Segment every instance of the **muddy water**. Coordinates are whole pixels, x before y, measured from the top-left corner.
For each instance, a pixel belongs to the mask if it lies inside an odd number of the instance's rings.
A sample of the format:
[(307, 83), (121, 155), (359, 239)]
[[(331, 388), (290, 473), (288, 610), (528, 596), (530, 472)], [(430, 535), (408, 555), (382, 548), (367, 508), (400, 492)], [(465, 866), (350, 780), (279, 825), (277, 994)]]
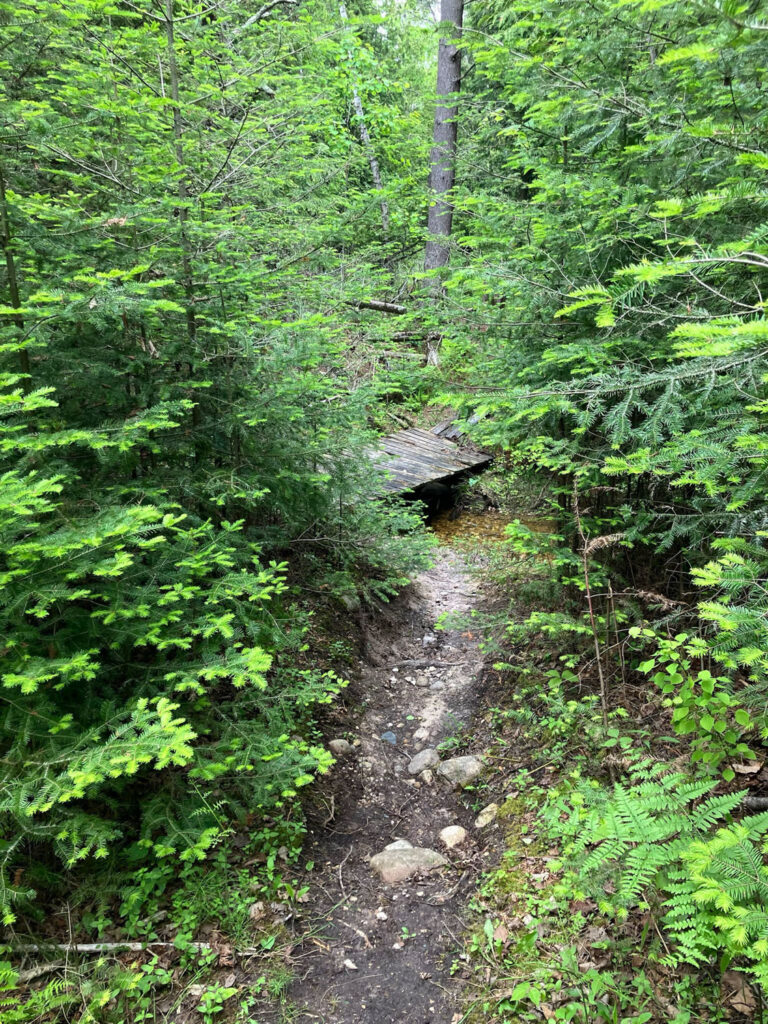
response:
[(556, 524), (553, 519), (542, 516), (505, 513), (495, 509), (489, 509), (481, 512), (463, 512), (456, 516), (451, 512), (443, 513), (432, 521), (431, 528), (438, 538), (441, 544), (452, 546), (475, 542), (485, 543), (506, 540), (506, 528), (516, 519), (535, 533), (551, 533), (556, 531)]
[(495, 510), (488, 510), (483, 512), (466, 512), (454, 517), (451, 512), (442, 513), (431, 522), (431, 528), (438, 538), (441, 544), (454, 545), (459, 542), (476, 541), (483, 542), (504, 540), (506, 535), (505, 531), (511, 520), (510, 516)]

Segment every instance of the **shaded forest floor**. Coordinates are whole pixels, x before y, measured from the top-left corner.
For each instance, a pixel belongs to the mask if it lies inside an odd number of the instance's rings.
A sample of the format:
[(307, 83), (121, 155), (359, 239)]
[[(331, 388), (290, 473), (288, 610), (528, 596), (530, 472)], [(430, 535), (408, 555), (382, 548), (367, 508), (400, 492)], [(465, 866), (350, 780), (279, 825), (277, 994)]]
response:
[[(302, 1019), (340, 1024), (449, 1021), (458, 1010), (457, 985), (451, 978), (452, 961), (460, 954), (464, 909), (482, 866), (486, 833), (473, 825), (483, 794), (476, 786), (461, 793), (432, 769), (417, 773), (410, 760), (420, 751), (438, 749), (444, 761), (456, 755), (483, 755), (485, 742), (472, 725), (483, 669), (478, 637), (469, 627), (435, 628), (445, 613), (467, 619), (482, 597), (461, 556), (447, 548), (438, 548), (435, 563), (377, 618), (366, 639), (367, 659), (354, 683), (353, 701), (334, 711), (337, 738), (347, 738), (353, 749), (340, 758), (329, 783), (318, 788), (310, 819), (311, 842), (304, 849), (314, 868), (307, 878), (310, 902), (304, 906), (304, 933), (294, 954), (298, 974), (288, 996)], [(448, 865), (389, 885), (373, 873), (369, 860), (397, 840), (444, 855)], [(465, 840), (449, 851), (439, 834), (450, 825), (466, 828)]]
[[(350, 743), (328, 779), (316, 785), (308, 812), (309, 837), (304, 853), (311, 866), (300, 882), (308, 888), (300, 917), (291, 928), (290, 968), (293, 976), (279, 1007), (264, 1008), (258, 1021), (308, 1020), (320, 1024), (474, 1024), (479, 1021), (620, 1020), (626, 1024), (762, 1021), (755, 994), (741, 973), (666, 965), (642, 905), (621, 923), (600, 910), (598, 901), (575, 891), (565, 877), (561, 842), (549, 834), (539, 812), (551, 793), (582, 773), (604, 773), (622, 762), (590, 738), (589, 695), (582, 706), (556, 700), (542, 683), (517, 685), (515, 676), (538, 678), (551, 663), (551, 645), (541, 636), (519, 640), (506, 652), (514, 665), (497, 672), (487, 629), (497, 612), (525, 618), (525, 603), (493, 581), (494, 543), (502, 538), (509, 517), (493, 509), (437, 524), (438, 547), (435, 563), (372, 621), (346, 705), (335, 704), (326, 723), (329, 738)], [(381, 880), (370, 861), (392, 844), (403, 842), (444, 855), (447, 864), (394, 883)], [(440, 778), (439, 772), (456, 757), (480, 757), (483, 770), (462, 789)], [(435, 763), (426, 776), (409, 770), (414, 754), (435, 748)], [(515, 570), (518, 587), (548, 572), (545, 560)], [(525, 522), (532, 531), (547, 533), (552, 525), (531, 503)], [(463, 829), (462, 842), (448, 850), (441, 834), (446, 827)], [(632, 721), (617, 721), (621, 736), (635, 734)]]

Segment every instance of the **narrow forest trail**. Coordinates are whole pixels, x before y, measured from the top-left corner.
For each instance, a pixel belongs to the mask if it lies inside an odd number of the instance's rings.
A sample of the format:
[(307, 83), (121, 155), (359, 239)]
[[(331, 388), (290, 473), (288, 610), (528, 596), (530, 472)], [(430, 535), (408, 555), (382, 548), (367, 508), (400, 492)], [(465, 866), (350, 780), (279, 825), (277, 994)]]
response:
[[(412, 756), (453, 736), (471, 737), (460, 751), (443, 752), (444, 759), (457, 753), (482, 755), (483, 751), (472, 738), (471, 720), (483, 664), (477, 637), (467, 630), (435, 630), (436, 621), (445, 612), (469, 613), (480, 601), (479, 589), (458, 552), (440, 547), (433, 568), (421, 574), (377, 622), (369, 641), (369, 657), (357, 682), (363, 715), (344, 730), (357, 738), (353, 752), (339, 758), (327, 796), (329, 814), (305, 852), (316, 864), (309, 878), (311, 903), (307, 906), (304, 921), (309, 930), (296, 954), (299, 968), (289, 997), (298, 1019), (335, 1024), (449, 1023), (458, 1011), (458, 984), (451, 980), (451, 961), (459, 953), (463, 912), (481, 860), (473, 812), (463, 804), (459, 793), (432, 769), (432, 778), (408, 771)], [(391, 885), (381, 881), (368, 861), (398, 839), (443, 854), (448, 865)], [(441, 830), (454, 825), (463, 826), (468, 834), (461, 844), (449, 851), (440, 837)]]

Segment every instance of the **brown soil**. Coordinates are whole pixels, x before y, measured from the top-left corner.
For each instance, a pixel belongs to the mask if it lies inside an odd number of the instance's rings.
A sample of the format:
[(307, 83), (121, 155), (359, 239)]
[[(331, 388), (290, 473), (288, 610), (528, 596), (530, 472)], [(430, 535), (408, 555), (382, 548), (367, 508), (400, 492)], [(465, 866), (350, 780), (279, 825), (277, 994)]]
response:
[[(483, 792), (457, 794), (436, 777), (432, 786), (412, 777), (407, 770), (410, 757), (422, 749), (456, 737), (442, 756), (483, 752), (483, 741), (473, 733), (472, 715), (483, 667), (477, 636), (470, 628), (435, 630), (435, 623), (444, 612), (468, 615), (479, 602), (479, 591), (459, 553), (440, 547), (434, 567), (422, 574), (377, 621), (375, 634), (368, 636), (368, 657), (355, 684), (359, 705), (348, 710), (335, 735), (355, 740), (355, 753), (339, 759), (316, 810), (306, 855), (315, 865), (304, 881), (310, 886), (310, 903), (304, 906), (304, 931), (293, 951), (297, 974), (288, 996), (295, 1019), (335, 1024), (393, 1024), (399, 1022), (449, 1024), (458, 1014), (459, 983), (451, 974), (452, 961), (461, 953), (462, 915), (479, 871), (485, 833), (474, 829), (474, 814), (484, 805)], [(397, 838), (440, 851), (450, 859), (449, 867), (403, 883), (385, 886), (372, 873), (367, 860)], [(452, 823), (463, 825), (469, 833), (464, 843), (449, 853), (441, 846), (439, 831)], [(388, 730), (396, 735), (395, 745), (379, 738)]]

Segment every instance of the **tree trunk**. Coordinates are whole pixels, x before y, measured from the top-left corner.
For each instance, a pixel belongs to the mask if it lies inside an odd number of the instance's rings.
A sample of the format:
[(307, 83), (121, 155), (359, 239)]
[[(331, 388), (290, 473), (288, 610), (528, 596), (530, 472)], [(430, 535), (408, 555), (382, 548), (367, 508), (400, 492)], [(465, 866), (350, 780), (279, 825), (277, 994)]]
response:
[[(435, 113), (430, 163), (429, 186), (432, 200), (428, 212), (428, 240), (426, 246), (424, 268), (428, 273), (432, 272), (431, 287), (434, 296), (440, 291), (439, 270), (449, 263), (449, 243), (452, 227), (453, 206), (450, 197), (455, 183), (455, 162), (457, 143), (458, 98), (461, 84), (461, 53), (457, 45), (462, 29), (464, 0), (441, 0), (441, 23), (446, 35), (439, 41), (437, 73), (437, 94), (438, 102)], [(430, 346), (427, 355), (427, 363), (435, 364), (439, 361), (437, 347)]]
[[(174, 149), (179, 171), (177, 191), (179, 202), (178, 216), (184, 293), (185, 293), (187, 330), (190, 346), (189, 373), (193, 375), (196, 362), (197, 316), (195, 309), (195, 297), (191, 253), (187, 230), (189, 196), (186, 177), (187, 171), (184, 149), (184, 136), (180, 100), (178, 68), (176, 58), (173, 0), (165, 0), (165, 24), (173, 116)], [(199, 458), (201, 416), (199, 399), (196, 399), (191, 414), (195, 458)]]
[[(361, 141), (369, 163), (374, 189), (383, 194), (383, 184), (380, 169), (369, 132), (366, 124), (362, 102), (354, 77), (353, 54), (349, 52), (350, 75), (352, 82), (353, 105), (357, 119)], [(380, 202), (381, 215), (383, 234), (386, 241), (389, 231), (389, 210), (387, 201), (382, 195)], [(339, 7), (341, 18), (345, 23), (349, 20), (345, 2), (341, 1)]]
[[(12, 249), (10, 222), (6, 198), (4, 170), (0, 165), (0, 245), (4, 253), (10, 301), (10, 306), (16, 310), (20, 310), (21, 305), (15, 261)], [(28, 391), (30, 386), (30, 365), (29, 354), (25, 348), (19, 348), (19, 363), (21, 372), (24, 377), (22, 384), (24, 391)], [(13, 314), (13, 321), (18, 330), (20, 340), (23, 339), (24, 321), (21, 313)]]

